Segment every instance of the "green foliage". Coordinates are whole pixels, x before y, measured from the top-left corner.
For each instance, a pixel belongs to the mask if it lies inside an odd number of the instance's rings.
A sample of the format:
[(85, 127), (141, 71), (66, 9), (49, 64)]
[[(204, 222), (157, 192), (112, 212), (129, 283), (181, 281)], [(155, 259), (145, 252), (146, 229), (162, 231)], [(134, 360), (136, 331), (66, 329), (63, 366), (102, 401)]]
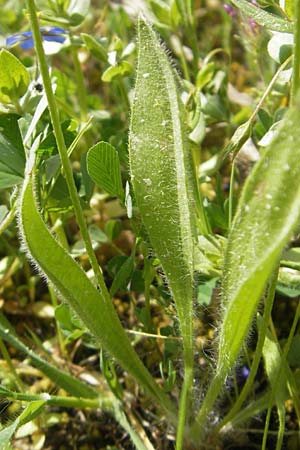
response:
[[(215, 378), (209, 389), (206, 399), (198, 416), (199, 427), (203, 427), (208, 412), (221, 389), (226, 378), (232, 369), (238, 357), (267, 282), (279, 259), (283, 249), (296, 226), (300, 216), (300, 195), (298, 181), (300, 174), (300, 167), (298, 163), (300, 143), (297, 125), (298, 121), (295, 113), (296, 109), (291, 109), (285, 118), (277, 135), (265, 152), (246, 182), (238, 207), (229, 237), (224, 262), (224, 274), (222, 284), (223, 317), (219, 336), (218, 359)], [(288, 136), (286, 129), (290, 130)]]
[(0, 189), (3, 189), (11, 187), (22, 182), (24, 176), (25, 160), (25, 155), (21, 136), (18, 125), (18, 116), (14, 114), (3, 115), (0, 115), (0, 144), (1, 148), (0, 157)]
[[(292, 108), (288, 113), (277, 135), (265, 152), (248, 179), (238, 207), (228, 242), (224, 265), (223, 293), (224, 317), (220, 337), (218, 371), (227, 371), (236, 359), (248, 330), (259, 300), (263, 292), (264, 286), (299, 220), (300, 210), (300, 199), (298, 187), (298, 178), (300, 174), (300, 169), (297, 163), (299, 156), (298, 151), (300, 142), (297, 127), (297, 116)], [(243, 240), (247, 238), (247, 247)]]
[(186, 350), (191, 358), (192, 344), (192, 331), (191, 327), (193, 288), (193, 262), (192, 258), (194, 245), (193, 226), (195, 219), (193, 208), (193, 176), (191, 158), (186, 139), (185, 122), (183, 107), (180, 97), (177, 77), (170, 64), (166, 55), (150, 25), (141, 18), (139, 22), (138, 46), (139, 50), (137, 76), (132, 110), (129, 143), (130, 165), (131, 177), (137, 204), (143, 221), (156, 254), (160, 260), (176, 303)]
[(4, 450), (8, 448), (9, 442), (12, 436), (15, 432), (18, 426), (23, 425), (30, 421), (35, 417), (40, 414), (43, 409), (46, 400), (38, 400), (36, 401), (30, 402), (18, 417), (11, 424), (0, 431), (0, 447)]
[(34, 365), (38, 368), (55, 383), (72, 395), (87, 398), (94, 398), (98, 395), (92, 389), (82, 383), (78, 380), (67, 373), (58, 369), (53, 365), (43, 359), (21, 342), (17, 336), (14, 329), (5, 317), (1, 313), (0, 318), (0, 335), (2, 339), (23, 353), (30, 357)]
[(293, 26), (288, 20), (274, 14), (270, 13), (255, 5), (245, 0), (231, 0), (232, 4), (239, 8), (247, 15), (256, 21), (260, 25), (268, 29), (273, 31), (277, 31), (285, 33), (289, 32), (293, 32)]
[[(300, 75), (300, 21), (295, 2), (231, 0), (241, 12), (217, 2), (200, 3), (192, 0), (150, 0), (142, 3), (144, 16), (138, 18), (141, 2), (111, 2), (26, 0), (27, 15), (22, 1), (0, 3), (2, 7), (0, 45), (5, 46), (3, 37), (12, 34), (12, 51), (0, 51), (0, 275), (1, 299), (0, 330), (0, 399), (13, 404), (0, 432), (0, 448), (12, 446), (24, 431), (16, 429), (25, 424), (38, 430), (31, 443), (51, 447), (47, 408), (94, 408), (112, 415), (125, 432), (124, 447), (133, 445), (139, 450), (176, 446), (176, 450), (223, 446), (229, 430), (235, 448), (253, 445), (253, 418), (258, 414), (265, 420), (256, 421), (255, 446), (261, 434), (263, 450), (269, 447), (269, 429), (278, 429), (276, 450), (294, 448), (284, 429), (300, 425), (299, 387), (297, 381), (299, 366), (298, 298), (300, 290), (299, 222), (300, 212), (300, 144), (298, 119)], [(93, 425), (98, 415), (85, 412), (94, 422), (86, 441), (99, 447), (118, 446), (113, 422), (109, 421), (110, 441)], [(39, 391), (49, 384), (61, 390), (57, 396)], [(62, 27), (64, 45), (51, 41), (58, 31)], [(26, 401), (25, 409), (17, 417), (12, 408)], [(166, 44), (162, 44), (149, 20), (153, 20)], [(218, 402), (228, 378), (226, 390), (227, 399)], [(276, 407), (278, 423), (273, 423), (272, 407)], [(79, 425), (82, 438), (87, 434), (84, 423)]]
[[(33, 186), (31, 177), (27, 176), (22, 195), (19, 215), (23, 238), (31, 256), (57, 289), (65, 301), (69, 304), (99, 343), (115, 357), (145, 388), (151, 396), (157, 400), (168, 412), (172, 407), (145, 368), (132, 348), (128, 339), (121, 325), (109, 298), (105, 297), (104, 293), (98, 291), (90, 281), (80, 267), (54, 239), (45, 225), (37, 210), (33, 192)], [(44, 251), (44, 259), (39, 251), (42, 244)], [(59, 268), (64, 266), (64, 272)]]
[(28, 87), (30, 79), (27, 71), (25, 67), (13, 54), (3, 48), (0, 52), (0, 102), (5, 103), (13, 103), (17, 100), (24, 95)]
[(124, 202), (124, 193), (122, 183), (118, 153), (114, 147), (108, 143), (104, 142), (100, 142), (89, 150), (87, 157), (87, 169), (90, 176), (95, 183), (111, 195), (119, 197)]
[(107, 62), (107, 53), (103, 46), (94, 38), (88, 34), (82, 32), (81, 36), (88, 49), (92, 54), (94, 57), (105, 63)]

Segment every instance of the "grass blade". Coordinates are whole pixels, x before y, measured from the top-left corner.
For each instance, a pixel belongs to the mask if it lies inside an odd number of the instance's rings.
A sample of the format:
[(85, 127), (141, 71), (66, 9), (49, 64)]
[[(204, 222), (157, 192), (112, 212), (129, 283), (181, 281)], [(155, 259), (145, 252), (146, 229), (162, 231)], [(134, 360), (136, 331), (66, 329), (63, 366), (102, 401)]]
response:
[(0, 314), (0, 337), (18, 350), (30, 357), (33, 365), (43, 372), (50, 379), (57, 385), (64, 389), (68, 393), (79, 397), (90, 398), (95, 398), (99, 395), (94, 390), (69, 374), (57, 368), (37, 355), (34, 351), (28, 348), (24, 343), (20, 341), (11, 325), (1, 312)]

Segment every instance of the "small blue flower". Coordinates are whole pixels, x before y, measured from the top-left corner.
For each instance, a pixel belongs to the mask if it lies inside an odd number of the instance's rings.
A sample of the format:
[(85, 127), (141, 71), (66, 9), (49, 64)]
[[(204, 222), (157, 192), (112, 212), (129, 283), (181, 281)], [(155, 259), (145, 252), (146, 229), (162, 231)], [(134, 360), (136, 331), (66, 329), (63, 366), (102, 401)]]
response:
[(250, 369), (245, 365), (241, 366), (243, 367), (238, 367), (236, 373), (237, 373), (237, 377), (240, 382), (245, 382), (248, 377), (249, 377), (250, 373)]
[[(31, 31), (26, 31), (28, 32), (17, 33), (10, 36), (6, 39), (6, 45), (9, 46), (20, 44), (21, 48), (26, 49), (30, 49), (34, 47), (33, 35)], [(40, 30), (42, 35), (42, 39), (45, 41), (64, 43), (66, 37), (65, 35), (69, 32), (59, 27), (41, 27)]]

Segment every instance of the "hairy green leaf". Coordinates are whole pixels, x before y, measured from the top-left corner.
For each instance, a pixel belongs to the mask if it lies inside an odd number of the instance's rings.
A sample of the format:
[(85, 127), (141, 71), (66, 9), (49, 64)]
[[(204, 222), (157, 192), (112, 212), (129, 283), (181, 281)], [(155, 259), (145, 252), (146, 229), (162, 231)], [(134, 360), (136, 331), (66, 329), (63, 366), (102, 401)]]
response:
[(193, 230), (192, 200), (194, 192), (192, 164), (186, 138), (185, 115), (180, 96), (179, 82), (164, 50), (151, 26), (141, 18), (138, 27), (138, 65), (131, 119), (129, 146), (131, 177), (137, 203), (144, 224), (148, 232), (152, 246), (160, 260), (176, 303), (186, 352), (192, 352), (192, 309), (193, 287)]
[(231, 0), (232, 4), (239, 8), (244, 13), (256, 21), (260, 25), (265, 27), (270, 30), (282, 32), (293, 32), (293, 24), (287, 20), (266, 11), (246, 0)]
[(215, 379), (211, 385), (197, 418), (198, 428), (202, 426), (211, 407), (222, 388), (224, 382), (234, 365), (250, 327), (268, 279), (278, 262), (283, 249), (289, 240), (292, 232), (299, 221), (300, 213), (300, 189), (299, 185), (300, 169), (300, 139), (297, 106), (288, 112), (277, 135), (266, 150), (248, 178), (241, 197), (228, 240), (224, 263), (224, 276), (222, 286), (223, 318), (219, 338), (219, 354)]
[(224, 265), (223, 295), (224, 315), (220, 337), (218, 370), (230, 369), (236, 360), (243, 341), (247, 333), (267, 280), (280, 256), (282, 251), (299, 219), (300, 213), (300, 190), (299, 186), (300, 166), (300, 139), (298, 127), (297, 109), (291, 109), (288, 113), (277, 136), (265, 152), (248, 179), (240, 201), (228, 242)]
[(19, 217), (23, 238), (30, 254), (33, 259), (47, 276), (64, 299), (71, 307), (100, 344), (125, 368), (156, 401), (168, 411), (172, 410), (172, 404), (159, 388), (131, 346), (130, 342), (119, 320), (110, 298), (95, 288), (81, 268), (64, 249), (54, 239), (43, 221), (38, 211), (34, 197), (32, 177), (28, 175), (25, 181), (20, 202)]
[(87, 169), (90, 176), (95, 183), (111, 195), (116, 196), (124, 200), (124, 194), (121, 177), (119, 157), (115, 148), (107, 142), (100, 142), (92, 147), (87, 154)]

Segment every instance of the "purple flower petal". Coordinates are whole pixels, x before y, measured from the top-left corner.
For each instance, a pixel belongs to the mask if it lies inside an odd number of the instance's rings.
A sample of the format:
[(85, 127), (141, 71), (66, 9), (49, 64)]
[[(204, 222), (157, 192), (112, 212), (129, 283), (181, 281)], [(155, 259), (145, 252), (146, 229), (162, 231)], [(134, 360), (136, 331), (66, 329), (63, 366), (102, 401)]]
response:
[(48, 29), (48, 32), (54, 34), (67, 34), (68, 32), (68, 30), (65, 30), (59, 27), (50, 27), (52, 28)]
[(60, 35), (55, 36), (47, 35), (43, 35), (43, 40), (46, 41), (62, 43), (66, 40), (66, 37), (64, 36), (58, 36)]
[(6, 39), (6, 44), (7, 46), (11, 46), (18, 43), (22, 42), (24, 40), (23, 35), (22, 33), (18, 33), (10, 36)]
[(34, 43), (33, 38), (31, 38), (24, 40), (20, 45), (20, 47), (26, 50), (32, 49), (34, 47)]
[(24, 37), (28, 38), (26, 37), (32, 37), (32, 32), (30, 31), (26, 31), (21, 33)]
[(237, 13), (235, 8), (230, 5), (225, 3), (223, 6), (224, 9), (227, 13), (229, 15), (232, 17), (236, 16)]
[[(26, 31), (21, 33), (17, 33), (11, 36), (6, 39), (6, 45), (11, 46), (16, 44), (20, 44), (21, 48), (26, 50), (34, 48), (34, 43), (31, 31)], [(41, 27), (40, 30), (42, 35), (42, 39), (45, 41), (63, 43), (66, 39), (65, 35), (69, 32), (59, 27)]]

